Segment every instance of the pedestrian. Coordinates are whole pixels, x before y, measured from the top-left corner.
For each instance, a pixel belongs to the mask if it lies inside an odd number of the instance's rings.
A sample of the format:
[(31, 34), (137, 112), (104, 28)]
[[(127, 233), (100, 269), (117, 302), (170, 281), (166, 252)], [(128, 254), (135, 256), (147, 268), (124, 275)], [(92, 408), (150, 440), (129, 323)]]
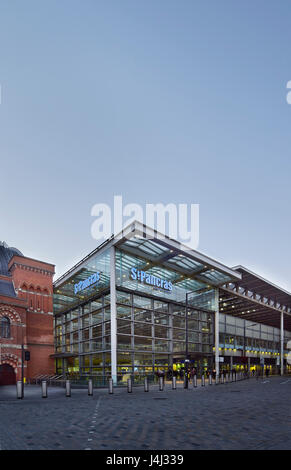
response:
[(268, 379), (269, 373), (269, 369), (267, 366), (266, 371), (266, 376)]

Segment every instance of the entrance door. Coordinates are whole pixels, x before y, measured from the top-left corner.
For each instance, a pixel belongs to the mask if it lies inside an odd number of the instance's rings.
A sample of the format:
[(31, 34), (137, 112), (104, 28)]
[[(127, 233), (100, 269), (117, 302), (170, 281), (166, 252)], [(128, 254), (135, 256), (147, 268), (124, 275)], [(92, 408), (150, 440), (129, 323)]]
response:
[(15, 385), (16, 383), (16, 375), (13, 367), (7, 364), (2, 364), (4, 365), (0, 365), (0, 385)]

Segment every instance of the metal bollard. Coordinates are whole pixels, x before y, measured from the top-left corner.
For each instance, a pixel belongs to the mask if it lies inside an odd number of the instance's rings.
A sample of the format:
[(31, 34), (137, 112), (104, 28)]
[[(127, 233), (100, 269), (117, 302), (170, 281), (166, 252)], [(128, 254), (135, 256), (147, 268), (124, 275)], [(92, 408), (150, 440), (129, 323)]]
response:
[(93, 383), (92, 379), (89, 379), (88, 384), (88, 394), (89, 396), (93, 396)]
[(175, 390), (176, 390), (176, 378), (177, 377), (173, 376), (172, 381), (172, 389)]
[(17, 391), (17, 397), (18, 399), (22, 399), (23, 397), (23, 390), (22, 381), (17, 381), (16, 389)]
[(222, 384), (225, 384), (225, 376), (226, 375), (222, 374)]
[(219, 377), (216, 373), (215, 384), (218, 385), (219, 383)]
[(163, 391), (164, 387), (164, 384), (163, 377), (159, 377), (159, 391)]
[(196, 373), (193, 377), (193, 388), (197, 388), (197, 376)]
[(109, 390), (109, 394), (113, 394), (113, 379), (111, 378), (109, 378), (108, 383)]
[(213, 375), (209, 374), (209, 385), (212, 385), (212, 376)]
[(145, 377), (144, 382), (144, 390), (145, 392), (149, 392), (149, 384), (148, 379), (149, 378)]
[(127, 380), (127, 391), (128, 393), (132, 393), (132, 380), (133, 379), (129, 378)]
[(201, 380), (201, 386), (205, 386), (205, 377), (206, 376), (202, 375)]
[(41, 384), (42, 394), (42, 398), (47, 398), (47, 381), (43, 380)]
[(66, 380), (65, 388), (66, 390), (66, 397), (71, 397), (71, 385), (70, 380)]

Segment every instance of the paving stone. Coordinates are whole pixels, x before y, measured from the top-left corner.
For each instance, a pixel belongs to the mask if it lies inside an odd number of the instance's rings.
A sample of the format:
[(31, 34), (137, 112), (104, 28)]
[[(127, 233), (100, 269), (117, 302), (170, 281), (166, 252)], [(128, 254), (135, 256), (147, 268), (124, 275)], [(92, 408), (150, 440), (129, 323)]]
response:
[(134, 387), (132, 393), (128, 394), (126, 389), (115, 389), (113, 395), (109, 395), (107, 390), (94, 390), (94, 397), (88, 397), (87, 390), (72, 389), (72, 397), (65, 397), (65, 389), (49, 387), (47, 399), (42, 399), (40, 386), (25, 386), (25, 397), (22, 401), (16, 399), (15, 387), (0, 387), (0, 411), (1, 417), (0, 440), (0, 450), (49, 449), (89, 449), (137, 450), (141, 449), (160, 450), (209, 449), (291, 449), (290, 416), (291, 407), (290, 403), (291, 379), (286, 382), (286, 378), (272, 377), (269, 382), (252, 379), (224, 385), (192, 388), (185, 390), (181, 387), (174, 391), (168, 384), (163, 392), (159, 392), (157, 387), (151, 387), (149, 393), (144, 393), (143, 387)]

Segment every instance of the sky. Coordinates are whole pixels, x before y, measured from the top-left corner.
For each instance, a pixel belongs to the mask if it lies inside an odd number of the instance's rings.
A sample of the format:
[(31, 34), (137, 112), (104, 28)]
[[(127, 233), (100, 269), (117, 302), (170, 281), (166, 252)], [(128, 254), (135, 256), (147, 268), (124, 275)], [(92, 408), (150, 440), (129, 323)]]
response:
[(291, 292), (290, 148), (291, 126), (291, 106), (287, 101), (287, 84), (291, 79), (291, 5), (289, 1), (254, 0), (81, 0), (25, 0), (0, 0), (0, 239), (21, 250), (24, 255), (56, 264), (56, 279), (99, 244), (91, 236), (91, 207), (98, 202), (113, 205), (113, 195), (122, 195), (124, 203), (200, 204), (200, 241), (197, 250), (229, 266), (242, 265)]

